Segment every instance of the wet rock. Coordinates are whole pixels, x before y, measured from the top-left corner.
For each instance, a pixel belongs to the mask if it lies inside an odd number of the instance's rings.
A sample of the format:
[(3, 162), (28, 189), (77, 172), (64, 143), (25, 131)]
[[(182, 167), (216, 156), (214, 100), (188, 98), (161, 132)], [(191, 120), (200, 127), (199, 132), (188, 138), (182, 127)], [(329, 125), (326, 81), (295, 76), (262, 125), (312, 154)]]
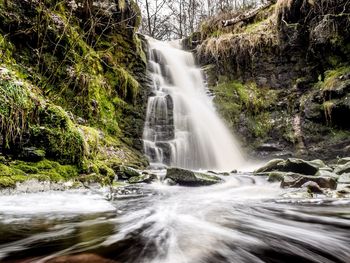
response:
[(177, 184), (185, 186), (203, 186), (210, 185), (218, 183), (222, 181), (219, 177), (202, 173), (199, 173), (183, 169), (177, 168), (168, 168), (167, 171), (165, 179), (170, 179), (177, 183)]
[(322, 194), (323, 192), (323, 191), (317, 183), (312, 181), (309, 181), (302, 185), (302, 188), (307, 188), (308, 192), (311, 193)]
[(308, 163), (313, 165), (319, 169), (326, 169), (330, 167), (327, 167), (325, 163), (322, 160), (318, 159), (314, 159), (316, 160), (308, 161)]
[(132, 168), (125, 166), (120, 166), (116, 168), (115, 171), (118, 177), (119, 178), (124, 179), (128, 179), (133, 177), (137, 177), (141, 175), (138, 171)]
[(338, 179), (339, 177), (339, 175), (338, 175), (333, 172), (328, 170), (320, 169), (316, 174), (316, 176), (325, 177), (331, 177), (335, 179)]
[(341, 175), (340, 176), (338, 179), (338, 183), (343, 184), (350, 184), (350, 173), (346, 173)]
[(151, 183), (158, 180), (158, 179), (157, 175), (151, 174), (143, 174), (141, 175), (132, 177), (127, 181), (132, 184), (141, 183)]
[(271, 171), (275, 170), (275, 169), (278, 165), (279, 164), (283, 162), (285, 160), (281, 159), (275, 159), (271, 160), (265, 164), (265, 165), (258, 169), (253, 172), (256, 173), (262, 173)]
[(293, 158), (288, 158), (287, 160), (277, 159), (272, 160), (270, 161), (264, 166), (256, 170), (255, 173), (268, 172), (274, 171), (298, 173), (308, 175), (315, 175), (318, 171), (320, 167), (324, 167), (326, 166), (321, 160), (307, 161), (301, 159)]
[(84, 253), (86, 254), (73, 255), (63, 256), (48, 260), (47, 263), (97, 263), (95, 262), (104, 263), (117, 263), (119, 262), (109, 259), (105, 258), (96, 254), (88, 253)]
[(311, 176), (307, 176), (295, 173), (289, 173), (283, 177), (283, 179), (281, 183), (281, 187), (284, 188), (298, 188), (302, 187), (305, 183), (310, 182), (314, 182), (318, 184), (321, 188), (325, 188), (336, 189), (337, 185), (335, 178), (327, 177)]
[(350, 173), (350, 162), (347, 163), (343, 165), (336, 166), (334, 170), (335, 173), (341, 175), (345, 173)]
[(171, 186), (177, 185), (176, 184), (176, 182), (169, 178), (165, 179), (164, 182), (163, 180), (164, 184)]
[(285, 176), (289, 173), (281, 172), (270, 172), (268, 175), (268, 181), (271, 182), (281, 182), (283, 180), (284, 176)]

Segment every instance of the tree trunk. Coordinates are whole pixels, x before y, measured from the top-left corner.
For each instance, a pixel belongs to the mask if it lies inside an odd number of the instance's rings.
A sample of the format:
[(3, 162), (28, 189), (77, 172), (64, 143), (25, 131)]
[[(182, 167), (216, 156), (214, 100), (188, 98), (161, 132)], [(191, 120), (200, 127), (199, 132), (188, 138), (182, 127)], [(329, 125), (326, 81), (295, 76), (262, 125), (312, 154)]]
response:
[(257, 7), (245, 13), (241, 14), (234, 18), (229, 20), (223, 20), (222, 22), (222, 26), (225, 27), (234, 25), (238, 23), (238, 22), (245, 21), (254, 17), (262, 10), (271, 6), (275, 1), (276, 0), (270, 0), (272, 1), (268, 1), (266, 4), (257, 6)]
[(153, 34), (151, 24), (151, 18), (149, 8), (149, 4), (148, 0), (146, 0), (146, 4), (147, 20), (148, 28), (148, 32), (151, 37), (153, 37)]

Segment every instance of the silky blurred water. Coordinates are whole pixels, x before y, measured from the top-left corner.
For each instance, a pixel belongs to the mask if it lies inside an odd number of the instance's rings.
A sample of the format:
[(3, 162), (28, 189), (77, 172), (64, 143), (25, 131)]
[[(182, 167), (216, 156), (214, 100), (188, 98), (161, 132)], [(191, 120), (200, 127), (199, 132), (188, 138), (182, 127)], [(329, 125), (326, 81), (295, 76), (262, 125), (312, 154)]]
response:
[(152, 93), (148, 100), (146, 119), (143, 135), (144, 150), (152, 166), (160, 164), (191, 169), (211, 169), (229, 171), (242, 167), (245, 163), (239, 144), (218, 115), (205, 86), (202, 72), (196, 65), (192, 53), (183, 50), (174, 42), (163, 42), (148, 38), (149, 50), (149, 66), (150, 76), (153, 81)]
[(149, 185), (130, 186), (116, 190), (112, 194), (107, 191), (92, 192), (85, 190), (0, 196), (0, 262), (49, 262), (53, 258), (65, 255), (91, 253), (120, 262), (208, 263), (215, 262), (350, 262), (350, 199), (331, 199), (320, 196), (314, 198), (292, 199), (284, 196), (289, 190), (282, 190), (278, 184), (267, 183), (264, 178), (241, 175), (225, 177), (224, 183), (211, 186), (195, 188), (165, 185), (159, 182)]

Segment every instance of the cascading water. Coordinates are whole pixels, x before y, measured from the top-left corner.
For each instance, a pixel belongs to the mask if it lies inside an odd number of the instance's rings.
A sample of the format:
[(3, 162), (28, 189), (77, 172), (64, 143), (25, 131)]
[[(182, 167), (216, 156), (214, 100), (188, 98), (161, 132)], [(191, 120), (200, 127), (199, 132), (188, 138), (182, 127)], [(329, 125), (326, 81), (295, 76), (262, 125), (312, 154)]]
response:
[(157, 41), (153, 39), (149, 39), (150, 50), (149, 69), (153, 82), (153, 93), (148, 100), (147, 114), (143, 137), (144, 141), (144, 150), (150, 161), (151, 165), (162, 164), (191, 169), (204, 169), (229, 170), (241, 166), (244, 161), (237, 142), (217, 114), (210, 98), (207, 94), (203, 79), (202, 72), (196, 67), (192, 54), (182, 50), (174, 43), (166, 43)]

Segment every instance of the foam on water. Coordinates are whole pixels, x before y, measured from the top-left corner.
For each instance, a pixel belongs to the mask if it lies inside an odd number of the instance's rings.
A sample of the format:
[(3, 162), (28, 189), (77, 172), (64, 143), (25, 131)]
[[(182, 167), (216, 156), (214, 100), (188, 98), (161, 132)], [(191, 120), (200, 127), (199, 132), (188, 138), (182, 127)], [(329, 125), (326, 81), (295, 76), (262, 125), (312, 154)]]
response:
[(0, 196), (0, 214), (21, 215), (33, 215), (53, 213), (66, 214), (74, 214), (95, 213), (115, 210), (115, 207), (105, 200), (102, 195), (94, 194), (84, 191), (67, 191), (63, 192), (46, 192), (40, 193), (20, 194)]

